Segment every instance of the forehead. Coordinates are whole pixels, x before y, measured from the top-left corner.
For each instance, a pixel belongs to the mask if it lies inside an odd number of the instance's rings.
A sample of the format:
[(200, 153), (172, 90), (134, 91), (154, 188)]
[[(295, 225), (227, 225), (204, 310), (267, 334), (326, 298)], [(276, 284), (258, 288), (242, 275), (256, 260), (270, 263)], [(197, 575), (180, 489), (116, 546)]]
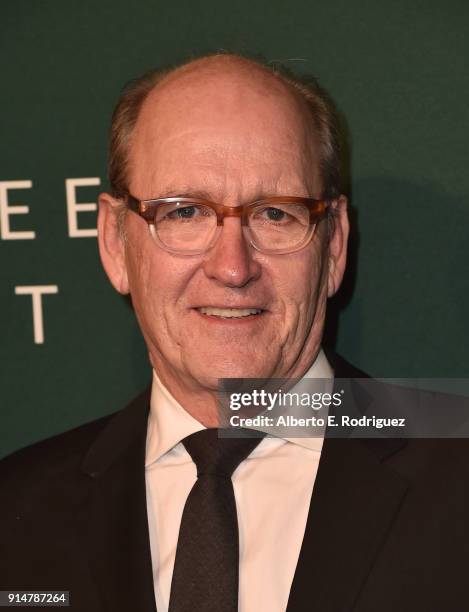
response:
[(142, 107), (132, 136), (129, 154), (129, 165), (131, 184), (140, 189), (162, 189), (181, 181), (192, 183), (196, 180), (210, 183), (213, 189), (226, 190), (230, 182), (244, 185), (248, 190), (257, 183), (291, 181), (304, 182), (309, 175), (316, 180), (317, 150), (305, 102), (291, 89), (273, 75), (254, 65), (249, 65), (215, 62), (188, 68), (170, 75), (149, 94)]

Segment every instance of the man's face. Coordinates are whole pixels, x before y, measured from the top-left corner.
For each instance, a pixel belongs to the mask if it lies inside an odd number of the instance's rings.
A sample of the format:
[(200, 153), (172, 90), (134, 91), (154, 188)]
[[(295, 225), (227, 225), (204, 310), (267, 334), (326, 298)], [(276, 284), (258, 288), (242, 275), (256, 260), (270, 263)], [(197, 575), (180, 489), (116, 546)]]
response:
[[(319, 349), (323, 328), (326, 298), (330, 282), (327, 220), (321, 223), (311, 243), (299, 252), (283, 255), (268, 255), (258, 252), (244, 240), (239, 218), (227, 218), (216, 246), (203, 255), (189, 256), (170, 254), (155, 244), (145, 221), (129, 211), (125, 221), (126, 240), (121, 265), (117, 273), (107, 269), (113, 283), (122, 292), (129, 291), (154, 366), (166, 384), (177, 381), (190, 388), (215, 389), (220, 377), (268, 377), (301, 376), (311, 364)], [(154, 90), (145, 102), (135, 128), (130, 153), (130, 193), (140, 199), (181, 195), (201, 197), (230, 206), (236, 206), (268, 196), (285, 195), (320, 197), (322, 188), (318, 170), (317, 148), (306, 122), (303, 108), (284, 87), (261, 73), (254, 74), (240, 67), (225, 71), (204, 69), (174, 77)], [(243, 316), (245, 309), (258, 309), (261, 313)], [(102, 221), (103, 231), (116, 231), (105, 229), (111, 224)]]

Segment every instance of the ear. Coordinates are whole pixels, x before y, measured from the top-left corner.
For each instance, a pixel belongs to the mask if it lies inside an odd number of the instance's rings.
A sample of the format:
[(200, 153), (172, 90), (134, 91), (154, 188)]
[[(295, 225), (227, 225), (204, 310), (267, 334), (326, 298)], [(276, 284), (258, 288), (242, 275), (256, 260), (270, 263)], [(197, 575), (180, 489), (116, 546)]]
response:
[(129, 286), (125, 258), (125, 240), (120, 231), (118, 221), (118, 216), (122, 209), (120, 203), (107, 193), (102, 193), (99, 197), (98, 226), (98, 240), (100, 256), (104, 268), (110, 281), (116, 290), (121, 294), (125, 294), (129, 293)]
[(342, 281), (345, 269), (347, 256), (347, 248), (349, 232), (349, 223), (347, 211), (347, 199), (344, 195), (340, 195), (338, 199), (332, 202), (333, 209), (331, 212), (332, 216), (330, 228), (329, 247), (328, 295), (328, 297), (332, 297), (336, 293), (340, 286)]

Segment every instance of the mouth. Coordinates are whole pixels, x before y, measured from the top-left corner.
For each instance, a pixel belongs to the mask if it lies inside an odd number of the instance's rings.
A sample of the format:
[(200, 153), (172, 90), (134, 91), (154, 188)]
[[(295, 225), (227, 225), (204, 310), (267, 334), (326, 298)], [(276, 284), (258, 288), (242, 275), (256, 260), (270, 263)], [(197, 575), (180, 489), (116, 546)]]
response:
[(243, 319), (257, 317), (261, 315), (265, 310), (258, 308), (227, 308), (205, 307), (195, 308), (201, 315), (209, 317), (215, 317), (221, 319)]

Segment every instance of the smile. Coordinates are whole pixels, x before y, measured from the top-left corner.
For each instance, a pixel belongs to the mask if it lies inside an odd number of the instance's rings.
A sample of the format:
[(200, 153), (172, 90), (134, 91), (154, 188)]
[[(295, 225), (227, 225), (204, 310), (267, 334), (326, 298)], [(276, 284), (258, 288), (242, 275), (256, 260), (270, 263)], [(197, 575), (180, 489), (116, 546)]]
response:
[(258, 315), (262, 313), (262, 309), (252, 308), (223, 308), (205, 307), (201, 307), (196, 309), (200, 314), (211, 316), (223, 318), (227, 319), (230, 318), (241, 318)]

